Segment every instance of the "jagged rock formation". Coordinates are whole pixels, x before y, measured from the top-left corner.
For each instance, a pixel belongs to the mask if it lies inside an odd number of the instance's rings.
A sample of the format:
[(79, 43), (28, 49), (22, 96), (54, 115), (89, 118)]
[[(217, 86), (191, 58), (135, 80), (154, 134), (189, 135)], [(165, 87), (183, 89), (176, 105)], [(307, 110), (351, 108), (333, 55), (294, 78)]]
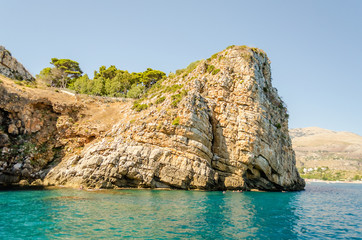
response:
[[(295, 158), (288, 132), (288, 114), (276, 91), (272, 86), (269, 60), (262, 50), (241, 46), (233, 46), (201, 62), (194, 68), (155, 84), (148, 92), (146, 97), (134, 103), (133, 108), (131, 102), (99, 103), (96, 110), (88, 105), (87, 101), (81, 101), (82, 105), (71, 117), (69, 112), (54, 111), (58, 114), (51, 122), (55, 122), (56, 132), (49, 135), (55, 135), (63, 151), (62, 160), (52, 167), (43, 180), (43, 185), (63, 185), (75, 187), (83, 186), (93, 188), (140, 187), (220, 190), (227, 189), (255, 189), (276, 191), (287, 190), (302, 190), (305, 184), (300, 177), (295, 166)], [(86, 137), (86, 131), (94, 133)], [(79, 105), (80, 99), (75, 96), (76, 101)], [(92, 127), (89, 131), (82, 126)], [(76, 140), (83, 137), (83, 141)]]
[(12, 57), (11, 53), (2, 46), (0, 46), (0, 74), (13, 79), (22, 80), (33, 81), (34, 77), (26, 70), (22, 64), (17, 61), (14, 57)]

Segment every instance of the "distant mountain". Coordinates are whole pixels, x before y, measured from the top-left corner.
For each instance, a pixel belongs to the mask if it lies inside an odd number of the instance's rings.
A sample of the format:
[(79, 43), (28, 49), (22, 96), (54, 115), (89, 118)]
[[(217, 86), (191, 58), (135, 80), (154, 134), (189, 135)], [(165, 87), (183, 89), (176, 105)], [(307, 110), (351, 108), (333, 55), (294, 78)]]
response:
[(297, 167), (300, 168), (328, 167), (329, 169), (347, 171), (358, 172), (362, 171), (362, 136), (349, 132), (341, 132), (324, 129), (316, 127), (304, 128), (290, 129), (290, 135), (292, 139), (293, 149), (295, 150), (297, 163)]

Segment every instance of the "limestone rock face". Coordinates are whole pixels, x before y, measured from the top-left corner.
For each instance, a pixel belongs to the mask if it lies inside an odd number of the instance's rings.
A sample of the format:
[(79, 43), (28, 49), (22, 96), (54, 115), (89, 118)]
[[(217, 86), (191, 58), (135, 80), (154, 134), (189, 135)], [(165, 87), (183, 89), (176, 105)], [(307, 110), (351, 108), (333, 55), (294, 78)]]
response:
[(302, 190), (306, 184), (300, 177), (295, 166), (295, 157), (288, 131), (288, 115), (285, 107), (272, 85), (269, 59), (262, 50), (242, 46), (233, 46), (198, 63), (196, 68), (186, 70), (180, 74), (171, 76), (151, 89), (146, 97), (136, 103), (148, 105), (147, 109), (140, 112), (131, 109), (127, 104), (119, 110), (127, 109), (117, 123), (104, 135), (87, 144), (80, 153), (66, 155), (61, 162), (48, 173), (44, 180), (44, 184), (80, 186), (95, 188), (140, 187), (221, 190), (228, 189), (240, 189), (247, 190), (254, 189), (274, 191), (291, 190)]
[(64, 145), (59, 139), (67, 139), (62, 134), (59, 128), (58, 118), (74, 116), (80, 107), (79, 106), (50, 100), (41, 96), (40, 90), (34, 89), (33, 92), (25, 92), (21, 87), (10, 80), (3, 79), (0, 85), (0, 185), (7, 184), (17, 183), (22, 180), (31, 181), (44, 178), (48, 170), (48, 164), (56, 160), (61, 159)]
[(34, 81), (34, 77), (25, 69), (23, 65), (16, 60), (11, 54), (11, 53), (2, 46), (0, 46), (0, 74), (1, 74), (12, 79)]

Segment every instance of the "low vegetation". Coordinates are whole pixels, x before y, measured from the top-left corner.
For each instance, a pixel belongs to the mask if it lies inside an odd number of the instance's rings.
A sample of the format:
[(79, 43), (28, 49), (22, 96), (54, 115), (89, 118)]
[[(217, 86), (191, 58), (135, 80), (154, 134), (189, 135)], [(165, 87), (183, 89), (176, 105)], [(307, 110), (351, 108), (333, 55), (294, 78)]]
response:
[(327, 167), (319, 167), (317, 168), (304, 168), (299, 170), (301, 177), (307, 179), (316, 179), (330, 181), (345, 181), (358, 180), (362, 180), (362, 174), (357, 173), (353, 173), (349, 171), (337, 170), (332, 170)]
[(146, 104), (142, 104), (141, 101), (135, 101), (133, 105), (132, 109), (138, 112), (139, 112), (148, 108), (149, 106)]
[(220, 72), (220, 69), (216, 69), (212, 71), (212, 74), (215, 75)]
[(165, 101), (166, 98), (163, 96), (159, 97), (157, 100), (156, 98), (155, 104), (159, 104)]
[(171, 96), (172, 102), (171, 101), (171, 105), (173, 108), (177, 108), (179, 103), (182, 99), (183, 97), (187, 95), (187, 91), (185, 90), (184, 90), (179, 93)]
[[(176, 70), (176, 71), (175, 75), (177, 76), (178, 75), (187, 74), (191, 72), (197, 67), (201, 60), (199, 60), (194, 62), (193, 62), (189, 64), (186, 68), (182, 69), (180, 69)], [(171, 77), (173, 76), (171, 73)]]
[(135, 98), (139, 98), (145, 94), (155, 84), (166, 77), (165, 73), (161, 71), (149, 68), (145, 71), (136, 73), (137, 72), (130, 73), (126, 70), (122, 70), (118, 69), (113, 65), (109, 67), (101, 66), (98, 71), (95, 71), (93, 79), (90, 79), (87, 74), (83, 75), (83, 73), (79, 66), (79, 63), (69, 59), (62, 59), (52, 58), (51, 64), (55, 67), (48, 67), (43, 69), (36, 77), (38, 83), (51, 87), (56, 87), (67, 88), (73, 90), (77, 93), (100, 96), (120, 97)]
[(208, 65), (207, 68), (207, 72), (211, 73), (215, 70), (215, 66), (213, 65)]
[(181, 84), (173, 84), (175, 85), (167, 86), (163, 92), (166, 92), (173, 93), (182, 88), (184, 86)]
[(177, 117), (173, 120), (172, 125), (178, 126), (180, 123), (180, 117)]

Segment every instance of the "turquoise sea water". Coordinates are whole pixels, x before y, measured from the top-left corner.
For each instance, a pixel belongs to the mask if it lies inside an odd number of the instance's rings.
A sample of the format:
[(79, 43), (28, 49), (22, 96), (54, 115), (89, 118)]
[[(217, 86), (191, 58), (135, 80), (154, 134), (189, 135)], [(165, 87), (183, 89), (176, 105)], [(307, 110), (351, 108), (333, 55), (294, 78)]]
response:
[(223, 193), (219, 192), (186, 191), (138, 190), (87, 191), (66, 189), (46, 190), (0, 191), (0, 239), (119, 239), (123, 238), (158, 239), (311, 239), (362, 239), (362, 184), (324, 183), (311, 183), (307, 185), (306, 191), (289, 193), (246, 192), (242, 193), (232, 192)]

